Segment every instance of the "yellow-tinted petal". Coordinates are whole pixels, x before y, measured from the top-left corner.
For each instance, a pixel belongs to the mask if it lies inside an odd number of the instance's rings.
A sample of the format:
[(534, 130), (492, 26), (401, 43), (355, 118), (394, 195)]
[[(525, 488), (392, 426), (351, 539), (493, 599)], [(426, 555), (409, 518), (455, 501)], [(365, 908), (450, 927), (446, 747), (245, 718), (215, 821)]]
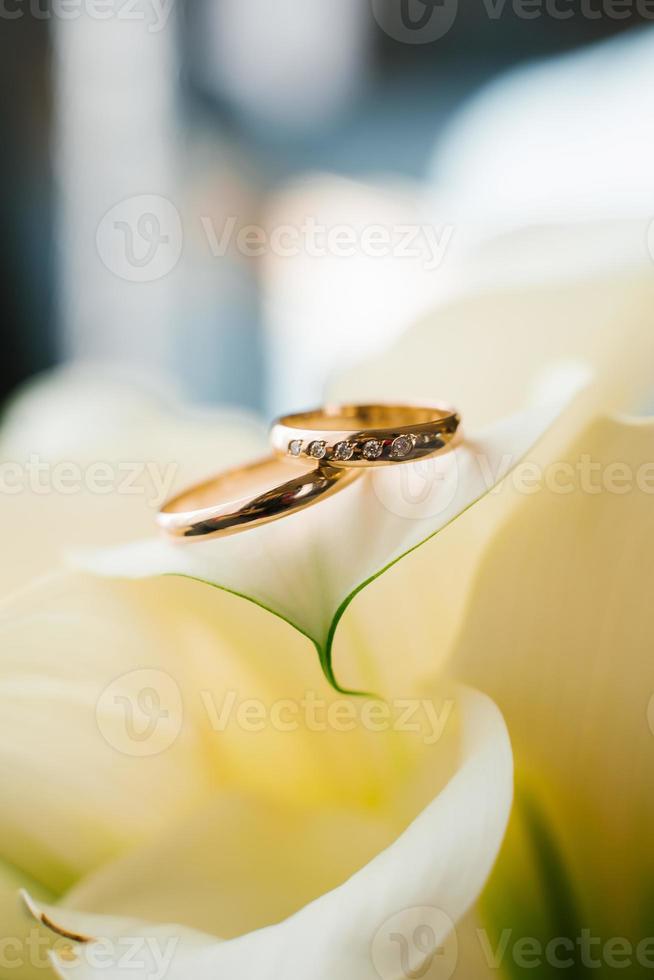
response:
[(156, 618), (134, 595), (106, 582), (61, 576), (44, 582), (3, 602), (0, 608), (0, 700), (3, 723), (0, 741), (0, 782), (3, 791), (0, 812), (0, 855), (54, 890), (59, 890), (126, 847), (152, 836), (206, 797), (213, 784), (205, 763), (200, 736), (192, 721), (184, 717), (182, 696), (174, 677), (170, 621), (163, 607)]
[(40, 901), (53, 901), (53, 896), (36, 881), (7, 864), (0, 862), (0, 977), (13, 978), (17, 980), (34, 980), (38, 977), (51, 976), (52, 972), (48, 967), (48, 956), (47, 951), (55, 946), (55, 939), (49, 932), (36, 924), (25, 908), (17, 900), (20, 889), (26, 888)]
[[(654, 469), (652, 453), (654, 424), (648, 420), (598, 419), (572, 444), (558, 468), (545, 472), (543, 489), (519, 502), (510, 520), (489, 547), (477, 576), (453, 668), (491, 694), (505, 713), (513, 741), (524, 804), (519, 809), (533, 848), (540, 844), (558, 857), (563, 876), (571, 881), (578, 926), (596, 930), (599, 936), (642, 936), (654, 878), (654, 852), (651, 847), (654, 812), (654, 742), (652, 708), (654, 685), (654, 620), (651, 613), (654, 560)], [(514, 897), (541, 886), (533, 864), (508, 853), (501, 879)]]
[[(152, 925), (48, 908), (47, 915), (62, 928), (109, 940), (103, 975), (110, 980), (120, 975), (121, 936), (142, 937), (139, 949), (141, 967), (134, 975), (142, 978), (152, 971), (154, 952), (146, 938), (153, 940), (155, 951), (169, 953), (166, 974), (171, 980), (226, 975), (262, 979), (284, 976), (291, 980), (324, 980), (337, 976), (346, 980), (397, 980), (406, 975), (406, 965), (423, 968), (446, 956), (448, 965), (456, 966), (456, 924), (466, 914), (482, 886), (494, 860), (508, 815), (512, 793), (511, 755), (502, 719), (492, 703), (473, 691), (460, 692), (456, 703), (460, 709), (459, 750), (456, 771), (444, 784), (431, 783), (436, 796), (389, 847), (342, 884), (278, 924), (220, 944), (178, 927)], [(61, 976), (77, 976), (84, 980), (101, 975), (93, 961), (97, 943), (76, 946), (79, 961), (74, 967), (57, 960)], [(127, 899), (131, 876), (124, 876), (124, 890)], [(179, 908), (183, 908), (183, 895), (178, 896)]]

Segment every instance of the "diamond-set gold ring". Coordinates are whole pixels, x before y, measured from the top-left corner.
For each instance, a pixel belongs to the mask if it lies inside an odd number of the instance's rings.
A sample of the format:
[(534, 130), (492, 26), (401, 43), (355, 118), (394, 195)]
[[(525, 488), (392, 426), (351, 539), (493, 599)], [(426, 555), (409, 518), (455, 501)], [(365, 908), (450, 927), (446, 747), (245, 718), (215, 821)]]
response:
[(311, 459), (337, 467), (368, 467), (410, 462), (442, 453), (454, 447), (460, 435), (460, 416), (452, 408), (416, 405), (369, 404), (365, 405), (329, 405), (320, 409), (283, 416), (272, 424), (270, 437), (273, 450), (279, 455), (299, 459)]

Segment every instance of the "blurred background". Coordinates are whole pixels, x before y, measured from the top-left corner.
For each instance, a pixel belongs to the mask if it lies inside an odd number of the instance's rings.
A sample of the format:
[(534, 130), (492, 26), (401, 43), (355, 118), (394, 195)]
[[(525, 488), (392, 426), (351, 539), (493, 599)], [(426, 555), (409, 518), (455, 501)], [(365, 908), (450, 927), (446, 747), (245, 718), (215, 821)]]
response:
[(0, 13), (2, 219), (0, 233), (3, 356), (0, 360), (0, 397), (3, 401), (22, 380), (56, 363), (87, 360), (173, 379), (189, 399), (272, 412), (318, 399), (332, 374), (387, 344), (427, 306), (456, 227), (436, 206), (440, 152), (459, 114), (491, 79), (519, 65), (585, 47), (619, 32), (639, 32), (654, 13), (645, 3), (608, 7), (597, 0), (473, 0), (299, 0), (1, 0)]

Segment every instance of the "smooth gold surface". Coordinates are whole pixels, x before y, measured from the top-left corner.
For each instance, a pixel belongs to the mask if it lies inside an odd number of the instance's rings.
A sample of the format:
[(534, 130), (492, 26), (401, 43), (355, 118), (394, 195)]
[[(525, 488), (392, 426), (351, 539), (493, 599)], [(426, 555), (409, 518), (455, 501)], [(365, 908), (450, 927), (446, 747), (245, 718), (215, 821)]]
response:
[(450, 407), (398, 404), (366, 404), (362, 405), (331, 405), (320, 409), (283, 416), (272, 425), (270, 435), (272, 447), (276, 454), (300, 460), (316, 459), (338, 468), (379, 466), (413, 461), (438, 454), (452, 448), (460, 439), (460, 415)]
[(301, 510), (327, 497), (350, 482), (356, 474), (329, 466), (306, 461), (304, 467), (284, 459), (270, 456), (248, 465), (228, 471), (175, 497), (163, 506), (157, 516), (158, 526), (171, 536), (192, 539), (203, 539), (224, 536), (265, 524)]

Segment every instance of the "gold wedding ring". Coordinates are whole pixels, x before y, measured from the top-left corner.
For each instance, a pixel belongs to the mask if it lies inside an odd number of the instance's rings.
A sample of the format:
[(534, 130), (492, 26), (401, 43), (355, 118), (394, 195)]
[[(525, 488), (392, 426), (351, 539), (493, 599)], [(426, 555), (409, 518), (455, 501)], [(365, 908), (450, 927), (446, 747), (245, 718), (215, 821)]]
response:
[(171, 536), (188, 539), (204, 539), (224, 536), (259, 526), (300, 511), (324, 499), (351, 482), (356, 473), (325, 465), (321, 467), (309, 462), (301, 471), (296, 464), (274, 456), (270, 456), (251, 464), (230, 470), (179, 495), (164, 505), (157, 515), (158, 526)]
[(460, 416), (451, 408), (430, 406), (373, 404), (369, 405), (335, 405), (316, 410), (283, 416), (274, 423), (271, 429), (271, 442), (273, 450), (279, 455), (297, 459), (309, 459), (338, 468), (367, 467), (409, 462), (436, 455), (453, 448), (460, 436)]
[(442, 407), (375, 404), (332, 406), (282, 417), (271, 427), (271, 443), (275, 454), (250, 464), (230, 470), (177, 496), (162, 507), (157, 516), (158, 527), (173, 537), (198, 540), (224, 536), (259, 526), (300, 511), (328, 497), (362, 475), (361, 468), (415, 461), (442, 453), (454, 447), (460, 438), (460, 416), (452, 409)]

